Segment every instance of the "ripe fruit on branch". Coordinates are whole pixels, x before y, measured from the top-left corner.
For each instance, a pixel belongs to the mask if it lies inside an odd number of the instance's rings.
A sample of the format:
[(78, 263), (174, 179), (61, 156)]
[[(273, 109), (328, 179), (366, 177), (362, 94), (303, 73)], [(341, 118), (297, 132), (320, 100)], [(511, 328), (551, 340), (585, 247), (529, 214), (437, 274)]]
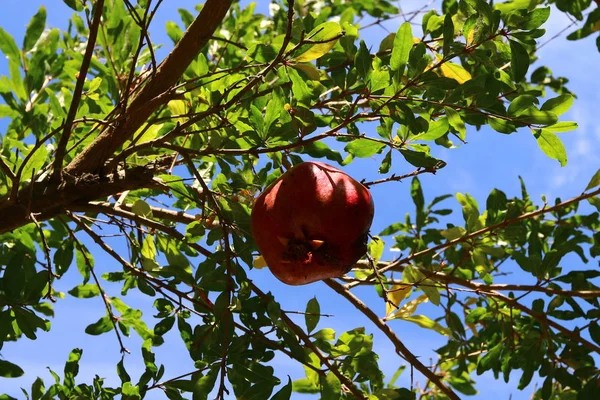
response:
[(367, 235), (373, 219), (374, 207), (371, 195), (366, 187), (335, 167), (319, 162), (304, 162), (291, 168), (265, 190), (256, 200), (251, 217), (252, 231), (259, 250), (273, 274), (284, 283), (292, 285), (300, 285), (339, 276), (349, 271), (352, 267), (366, 252)]

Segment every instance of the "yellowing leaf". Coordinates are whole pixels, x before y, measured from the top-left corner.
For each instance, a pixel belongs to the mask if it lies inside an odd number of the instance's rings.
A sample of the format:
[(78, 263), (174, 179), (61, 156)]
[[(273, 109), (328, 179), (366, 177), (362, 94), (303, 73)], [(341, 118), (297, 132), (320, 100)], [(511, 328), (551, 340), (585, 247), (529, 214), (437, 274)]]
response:
[(267, 267), (267, 264), (263, 256), (259, 256), (253, 259), (253, 267), (257, 269), (261, 269)]
[(446, 77), (452, 79), (456, 80), (460, 85), (472, 78), (470, 73), (461, 66), (457, 64), (449, 62), (446, 62), (440, 66), (442, 74)]
[[(149, 127), (145, 123), (134, 135), (136, 145), (139, 144), (154, 140), (162, 128), (164, 124), (152, 125)], [(131, 141), (125, 142), (128, 146), (131, 142)]]
[(429, 298), (424, 294), (409, 302), (404, 305), (396, 312), (389, 316), (384, 319), (389, 320), (397, 318), (404, 319), (412, 315), (416, 310), (418, 306), (423, 303), (428, 302)]
[[(168, 102), (168, 107), (172, 115), (177, 115), (177, 116), (186, 114), (187, 112), (187, 108), (186, 103), (182, 100), (172, 100)], [(181, 123), (183, 120), (181, 117), (179, 120)]]
[(406, 284), (398, 284), (393, 286), (388, 292), (388, 298), (389, 302), (386, 305), (386, 316), (389, 316), (397, 310), (403, 300), (409, 296), (412, 290), (412, 285)]
[(320, 71), (311, 64), (295, 64), (295, 63), (290, 65), (291, 67), (301, 71), (305, 74), (308, 79), (315, 81), (319, 81), (320, 79)]
[(415, 323), (423, 328), (433, 330), (445, 336), (449, 336), (451, 332), (449, 328), (444, 327), (440, 324), (423, 315), (414, 315), (401, 319)]
[(471, 45), (473, 41), (475, 32), (475, 29), (472, 29), (468, 34), (466, 41), (467, 45)]
[(337, 22), (326, 22), (316, 27), (306, 36), (306, 40), (319, 43), (310, 44), (306, 46), (302, 46), (301, 50), (304, 50), (294, 59), (298, 62), (308, 62), (320, 58), (331, 50), (338, 40), (342, 33), (342, 28)]

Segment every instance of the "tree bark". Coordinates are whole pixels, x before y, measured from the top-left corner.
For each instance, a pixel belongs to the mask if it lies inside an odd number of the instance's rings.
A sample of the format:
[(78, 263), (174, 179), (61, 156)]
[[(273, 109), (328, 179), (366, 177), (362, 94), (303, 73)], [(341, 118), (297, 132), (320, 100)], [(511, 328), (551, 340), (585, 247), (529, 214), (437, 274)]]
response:
[(230, 7), (232, 0), (207, 0), (199, 15), (193, 22), (173, 50), (161, 64), (152, 78), (133, 100), (126, 110), (124, 118), (113, 127), (104, 131), (72, 161), (65, 169), (65, 173), (76, 176), (88, 172), (99, 172), (101, 168), (120, 146), (132, 136), (148, 119), (154, 111), (168, 100), (169, 96), (164, 96), (177, 82), (182, 76), (187, 68), (207, 43), (221, 23)]
[(33, 183), (21, 189), (15, 202), (9, 201), (0, 204), (0, 235), (33, 222), (31, 215), (38, 221), (46, 220), (61, 214), (73, 205), (84, 204), (90, 201), (103, 198), (128, 190), (133, 190), (143, 188), (161, 188), (160, 184), (154, 180), (155, 175), (169, 166), (171, 159), (166, 157), (167, 162), (161, 162), (124, 170), (105, 176), (90, 174), (85, 174), (80, 177), (59, 183), (48, 180)]

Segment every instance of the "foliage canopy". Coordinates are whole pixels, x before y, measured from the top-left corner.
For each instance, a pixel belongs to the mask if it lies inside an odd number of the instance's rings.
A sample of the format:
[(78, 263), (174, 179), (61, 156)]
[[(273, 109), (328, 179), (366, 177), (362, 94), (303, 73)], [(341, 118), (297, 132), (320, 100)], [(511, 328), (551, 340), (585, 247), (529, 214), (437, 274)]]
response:
[[(165, 30), (174, 44), (166, 59), (157, 60), (148, 30), (164, 3), (156, 0), (63, 0), (74, 11), (67, 30), (47, 27), (44, 7), (32, 17), (21, 46), (0, 27), (0, 50), (8, 59), (9, 75), (0, 77), (0, 117), (11, 121), (0, 137), (0, 347), (50, 331), (54, 303), (67, 296), (84, 299), (99, 297), (98, 320), (84, 329), (89, 336), (112, 335), (124, 354), (129, 334), (142, 338), (143, 375), (130, 376), (121, 359), (115, 370), (122, 384), (111, 388), (99, 377), (88, 383), (76, 379), (83, 350), (73, 348), (61, 376), (52, 370), (53, 383), (38, 378), (25, 392), (29, 399), (69, 398), (140, 399), (162, 390), (169, 399), (195, 398), (290, 399), (293, 392), (320, 394), (321, 398), (444, 399), (476, 394), (476, 376), (488, 371), (507, 381), (519, 371), (519, 389), (528, 388), (534, 376), (543, 379), (534, 396), (538, 399), (600, 399), (600, 315), (598, 269), (563, 269), (562, 259), (575, 256), (586, 264), (600, 255), (599, 213), (580, 212), (579, 203), (585, 200), (600, 210), (600, 172), (596, 173), (583, 193), (567, 201), (535, 205), (523, 184), (521, 197), (509, 198), (499, 189), (492, 190), (483, 208), (468, 194), (456, 193), (464, 222), (458, 225), (449, 222), (448, 194), (426, 202), (418, 176), (451, 167), (433, 155), (436, 147), (453, 148), (466, 140), (467, 132), (487, 125), (502, 135), (529, 129), (543, 153), (565, 166), (568, 158), (559, 134), (576, 129), (577, 123), (560, 119), (575, 100), (564, 78), (554, 76), (548, 67), (530, 68), (546, 32), (542, 27), (552, 12), (563, 12), (584, 23), (566, 37), (576, 41), (599, 31), (600, 7), (590, 0), (517, 0), (491, 3), (483, 0), (443, 0), (440, 10), (425, 8), (410, 14), (383, 0), (272, 1), (269, 16), (230, 0), (209, 0), (192, 11), (180, 9), (181, 23), (168, 22)], [(291, 166), (312, 157), (343, 165), (371, 156), (380, 156), (382, 180), (364, 183), (368, 186), (408, 179), (415, 211), (371, 238), (368, 255), (346, 276), (325, 283), (373, 323), (342, 333), (322, 326), (318, 299), (309, 301), (302, 320), (285, 310), (285, 303), (247, 278), (247, 270), (261, 266), (248, 223), (254, 196)], [(424, 365), (394, 331), (393, 319), (401, 319), (445, 337), (434, 366)], [(169, 331), (177, 330), (194, 364), (193, 372), (173, 378), (152, 352)], [(373, 348), (372, 330), (384, 332), (404, 364), (393, 377), (385, 377)], [(304, 366), (307, 377), (289, 382), (268, 364), (278, 352)], [(398, 31), (369, 46), (361, 35), (371, 26), (402, 17)], [(533, 284), (499, 284), (494, 281), (507, 262), (532, 279)], [(82, 282), (64, 294), (53, 287), (75, 265)], [(0, 380), (23, 375), (19, 360), (0, 359)], [(155, 314), (151, 317), (126, 304), (132, 291), (142, 293)], [(400, 387), (394, 383), (406, 365), (415, 370), (422, 384)], [(367, 284), (380, 295), (378, 304), (364, 304), (353, 289)], [(384, 261), (385, 240), (406, 255), (394, 261)], [(106, 282), (121, 284), (121, 293), (107, 293)], [(384, 319), (373, 310), (384, 303), (388, 311)], [(416, 313), (425, 301), (432, 305), (425, 314)]]

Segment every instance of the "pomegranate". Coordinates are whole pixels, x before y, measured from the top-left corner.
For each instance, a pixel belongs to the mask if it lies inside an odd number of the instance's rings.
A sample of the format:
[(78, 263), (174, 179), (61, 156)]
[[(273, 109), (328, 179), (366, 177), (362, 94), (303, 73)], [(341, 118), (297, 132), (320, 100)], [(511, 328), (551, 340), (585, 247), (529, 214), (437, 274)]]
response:
[(252, 232), (257, 245), (271, 272), (282, 282), (292, 285), (300, 285), (343, 275), (366, 253), (367, 236), (374, 214), (374, 204), (370, 193), (366, 187), (335, 167), (319, 162), (303, 162), (290, 169), (260, 194), (255, 203), (251, 217)]

